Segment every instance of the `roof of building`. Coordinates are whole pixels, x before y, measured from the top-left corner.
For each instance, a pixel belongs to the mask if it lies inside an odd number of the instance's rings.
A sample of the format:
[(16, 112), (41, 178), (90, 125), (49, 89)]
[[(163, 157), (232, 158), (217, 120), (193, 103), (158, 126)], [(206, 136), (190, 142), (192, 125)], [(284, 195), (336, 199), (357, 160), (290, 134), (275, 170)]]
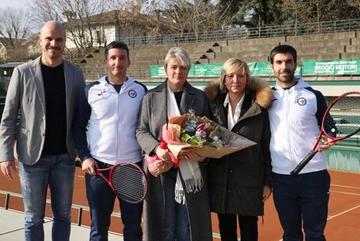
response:
[(0, 68), (13, 68), (25, 62), (8, 62), (10, 63), (0, 64)]

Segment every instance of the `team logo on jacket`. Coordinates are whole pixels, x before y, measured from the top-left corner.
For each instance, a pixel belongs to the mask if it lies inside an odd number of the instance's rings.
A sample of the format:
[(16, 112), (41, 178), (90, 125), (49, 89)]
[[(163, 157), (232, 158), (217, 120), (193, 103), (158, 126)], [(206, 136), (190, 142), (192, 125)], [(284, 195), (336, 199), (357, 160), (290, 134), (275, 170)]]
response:
[(300, 97), (297, 101), (298, 105), (302, 106), (306, 105), (307, 101), (304, 97)]
[(129, 97), (134, 98), (136, 98), (137, 94), (135, 90), (130, 90), (128, 93)]

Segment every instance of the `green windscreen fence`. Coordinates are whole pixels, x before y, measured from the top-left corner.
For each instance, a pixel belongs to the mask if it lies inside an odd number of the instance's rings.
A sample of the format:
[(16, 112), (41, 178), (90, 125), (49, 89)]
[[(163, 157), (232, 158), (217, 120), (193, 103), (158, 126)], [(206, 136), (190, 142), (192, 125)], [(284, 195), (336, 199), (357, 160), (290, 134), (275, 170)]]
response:
[[(219, 77), (220, 75), (223, 64), (195, 64), (191, 66), (188, 77)], [(151, 67), (150, 65), (150, 76), (153, 78), (165, 78), (166, 74), (163, 66), (152, 65)]]
[[(248, 64), (250, 71), (250, 75), (253, 76), (263, 76), (265, 77), (274, 76), (274, 75), (270, 67), (270, 62), (256, 62), (252, 63), (248, 63)], [(297, 68), (295, 74), (296, 75), (300, 75), (301, 73), (301, 66), (297, 66)]]
[[(295, 75), (300, 76), (306, 76), (313, 75), (311, 76), (342, 75), (360, 75), (360, 59), (342, 59), (340, 60), (303, 60), (302, 65), (298, 65), (296, 70)], [(219, 77), (221, 73), (221, 69), (224, 64), (193, 64), (189, 72), (189, 77)], [(274, 75), (270, 67), (270, 62), (252, 62), (248, 64), (250, 71), (251, 76), (255, 76), (270, 77)], [(165, 78), (166, 74), (163, 66), (153, 65), (150, 68), (150, 74), (151, 78)]]

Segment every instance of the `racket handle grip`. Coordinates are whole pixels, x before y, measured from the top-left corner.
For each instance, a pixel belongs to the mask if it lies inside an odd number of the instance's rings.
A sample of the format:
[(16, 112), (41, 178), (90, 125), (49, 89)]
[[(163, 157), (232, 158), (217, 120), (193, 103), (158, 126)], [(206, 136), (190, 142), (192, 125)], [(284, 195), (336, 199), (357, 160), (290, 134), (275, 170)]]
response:
[(317, 152), (311, 151), (304, 157), (304, 158), (293, 170), (290, 174), (293, 176), (295, 176), (299, 174), (299, 173), (308, 163), (314, 156)]

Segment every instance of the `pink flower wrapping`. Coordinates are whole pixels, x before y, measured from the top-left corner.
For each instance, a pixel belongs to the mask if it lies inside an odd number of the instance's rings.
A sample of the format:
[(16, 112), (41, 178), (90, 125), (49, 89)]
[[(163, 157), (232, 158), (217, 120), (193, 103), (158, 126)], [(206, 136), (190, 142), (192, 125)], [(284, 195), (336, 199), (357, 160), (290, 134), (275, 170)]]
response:
[[(163, 160), (162, 160), (156, 155), (148, 156), (150, 155), (145, 155), (144, 159), (147, 165), (149, 171), (152, 175), (156, 177), (162, 173), (167, 171), (173, 167), (173, 166), (178, 167), (179, 163), (178, 164), (179, 160), (170, 152), (170, 157), (171, 155), (172, 162), (166, 162)], [(161, 140), (159, 148), (166, 149), (167, 149), (167, 143), (161, 137)]]
[(147, 155), (145, 155), (145, 158), (144, 158), (147, 165), (149, 171), (152, 175), (156, 177), (162, 173), (167, 171), (173, 167), (174, 165), (173, 163), (169, 163), (164, 161), (160, 159), (155, 155), (151, 156)]

